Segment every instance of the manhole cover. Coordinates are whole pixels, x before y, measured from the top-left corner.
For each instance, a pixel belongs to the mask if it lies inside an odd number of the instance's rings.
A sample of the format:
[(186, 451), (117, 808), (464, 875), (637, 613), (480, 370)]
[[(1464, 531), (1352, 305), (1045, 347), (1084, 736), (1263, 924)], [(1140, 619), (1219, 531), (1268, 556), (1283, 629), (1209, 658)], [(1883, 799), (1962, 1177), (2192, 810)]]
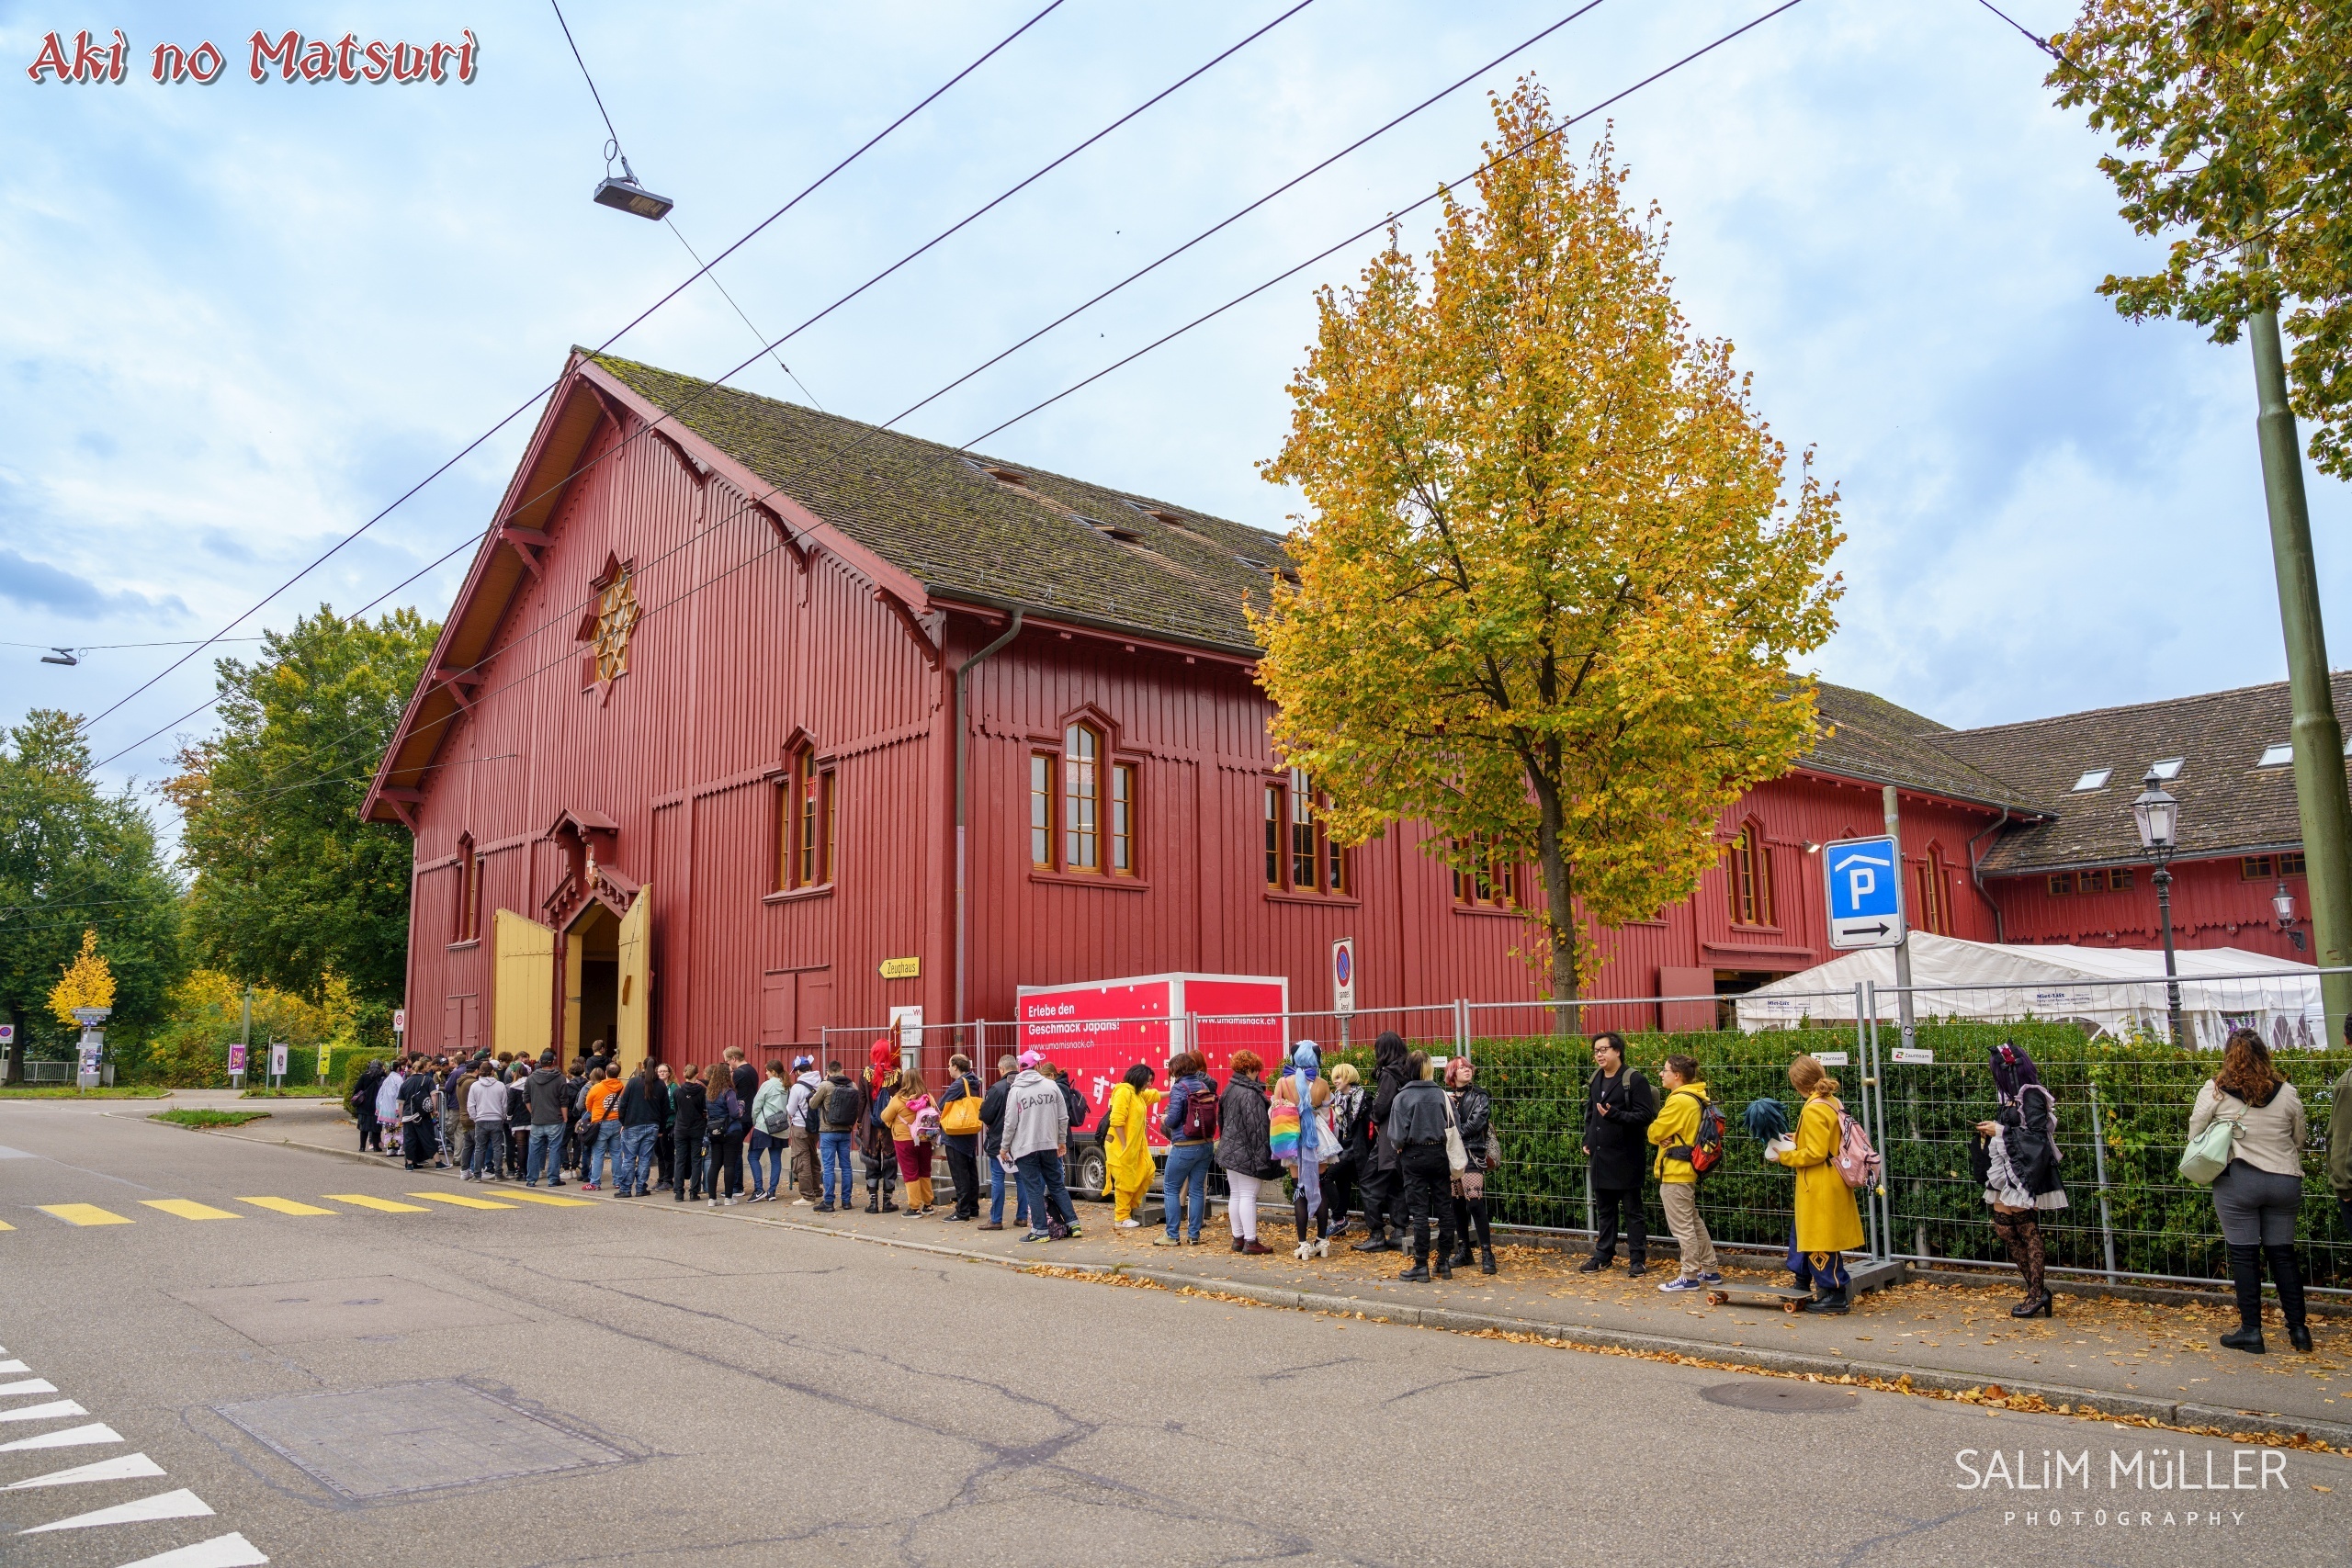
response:
[(1713, 1403), (1741, 1409), (1800, 1414), (1838, 1412), (1851, 1409), (1860, 1404), (1857, 1394), (1815, 1382), (1766, 1379), (1752, 1379), (1713, 1385), (1701, 1390), (1702, 1397)]
[(611, 1448), (549, 1423), (465, 1384), (442, 1380), (341, 1393), (289, 1395), (213, 1407), (217, 1413), (339, 1495), (356, 1501), (513, 1479), (619, 1461), (625, 1457)]

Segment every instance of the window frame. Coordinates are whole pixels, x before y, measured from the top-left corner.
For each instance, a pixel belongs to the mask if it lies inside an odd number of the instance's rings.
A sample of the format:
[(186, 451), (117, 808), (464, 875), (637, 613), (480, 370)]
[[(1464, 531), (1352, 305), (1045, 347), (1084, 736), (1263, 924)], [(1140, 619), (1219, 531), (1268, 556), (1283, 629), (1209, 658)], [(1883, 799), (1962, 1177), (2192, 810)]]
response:
[(473, 835), (469, 830), (459, 835), (455, 868), (458, 875), (451, 936), (448, 944), (453, 947), (472, 945), (479, 942), (481, 935), (480, 909), (481, 879), (481, 856)]
[(774, 863), (776, 885), (769, 897), (806, 897), (830, 892), (839, 884), (839, 770), (837, 761), (819, 755), (812, 742), (792, 747), (778, 780), (775, 821), (777, 844)]
[[(1072, 885), (1138, 888), (1145, 887), (1143, 814), (1145, 782), (1141, 761), (1122, 748), (1114, 727), (1090, 708), (1068, 716), (1057, 737), (1031, 736), (1024, 788), (1029, 806), (1023, 823), (1031, 879)], [(1073, 759), (1081, 732), (1092, 741), (1092, 756)], [(1082, 801), (1091, 822), (1081, 827), (1073, 822), (1074, 805)], [(1072, 863), (1081, 844), (1091, 847), (1093, 864)], [(1081, 795), (1086, 780), (1079, 770), (1090, 770), (1091, 791)], [(1041, 840), (1046, 855), (1038, 858)]]
[(1730, 927), (1737, 931), (1778, 931), (1769, 841), (1758, 818), (1745, 818), (1725, 848), (1726, 912)]
[[(1499, 856), (1498, 844), (1491, 841), (1468, 845), (1470, 869), (1451, 868), (1454, 901), (1458, 909), (1484, 912), (1517, 914), (1523, 912), (1519, 897), (1521, 863)], [(1457, 853), (1465, 848), (1461, 840), (1454, 840)]]
[[(1330, 838), (1326, 815), (1331, 804), (1329, 794), (1317, 787), (1303, 769), (1283, 768), (1264, 778), (1261, 797), (1266, 897), (1277, 899), (1309, 900), (1319, 903), (1356, 902), (1352, 862), (1347, 847)], [(1301, 886), (1298, 874), (1302, 862), (1309, 872), (1306, 886)]]

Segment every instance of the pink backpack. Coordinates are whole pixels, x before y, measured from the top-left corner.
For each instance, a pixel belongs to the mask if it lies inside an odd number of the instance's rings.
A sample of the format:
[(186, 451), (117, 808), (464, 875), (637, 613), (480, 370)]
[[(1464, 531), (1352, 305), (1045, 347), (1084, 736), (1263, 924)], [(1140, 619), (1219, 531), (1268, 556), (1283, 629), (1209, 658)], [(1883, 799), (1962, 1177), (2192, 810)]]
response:
[(1840, 1135), (1834, 1164), (1846, 1186), (1851, 1190), (1877, 1189), (1883, 1175), (1883, 1160), (1871, 1145), (1861, 1124), (1840, 1108), (1839, 1113)]

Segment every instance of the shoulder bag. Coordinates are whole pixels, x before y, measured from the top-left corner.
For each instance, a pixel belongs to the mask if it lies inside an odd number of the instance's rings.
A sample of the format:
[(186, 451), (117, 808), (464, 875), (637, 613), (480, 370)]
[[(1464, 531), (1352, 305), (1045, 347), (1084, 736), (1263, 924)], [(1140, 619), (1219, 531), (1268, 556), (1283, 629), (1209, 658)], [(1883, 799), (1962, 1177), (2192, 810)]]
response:
[(2200, 1186), (2210, 1186), (2227, 1167), (2233, 1158), (2235, 1131), (2245, 1113), (2243, 1108), (2236, 1118), (2225, 1118), (2217, 1111), (2214, 1120), (2201, 1132), (2188, 1141), (2178, 1166), (2178, 1174), (2186, 1180)]

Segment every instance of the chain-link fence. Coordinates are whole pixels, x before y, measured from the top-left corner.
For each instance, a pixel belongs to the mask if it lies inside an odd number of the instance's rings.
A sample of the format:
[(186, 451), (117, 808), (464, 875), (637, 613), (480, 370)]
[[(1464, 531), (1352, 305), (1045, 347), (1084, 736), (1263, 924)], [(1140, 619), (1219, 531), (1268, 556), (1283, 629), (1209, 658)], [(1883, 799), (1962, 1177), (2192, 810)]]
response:
[[(1884, 1190), (1860, 1195), (1871, 1255), (1938, 1265), (2006, 1264), (1972, 1166), (1973, 1130), (1997, 1111), (1988, 1053), (2005, 1040), (2026, 1049), (2056, 1100), (2067, 1209), (2042, 1216), (2052, 1269), (2123, 1282), (2212, 1284), (2227, 1279), (2227, 1258), (2209, 1190), (2183, 1181), (2176, 1171), (2199, 1090), (2221, 1066), (2216, 1047), (2237, 1026), (2259, 1031), (2305, 1109), (2304, 1196), (2299, 1238), (2312, 1286), (2352, 1292), (2352, 1255), (2324, 1170), (2335, 1083), (2352, 1066), (2352, 1051), (2323, 1048), (2316, 971), (2287, 973), (2205, 976), (2179, 982), (2182, 1045), (2172, 1043), (2173, 998), (2164, 980), (1782, 990), (1746, 999), (1709, 995), (1582, 999), (1564, 1018), (1555, 1003), (1473, 1004), (1353, 1014), (1344, 1033), (1329, 1012), (1171, 1021), (1173, 1034), (1209, 1043), (1250, 1031), (1250, 1044), (1313, 1038), (1374, 1082), (1372, 1040), (1384, 1028), (1435, 1055), (1469, 1053), (1492, 1100), (1503, 1159), (1486, 1185), (1498, 1222), (1542, 1231), (1590, 1232), (1594, 1218), (1584, 1117), (1593, 1033), (1611, 1028), (1662, 1100), (1657, 1070), (1668, 1054), (1690, 1055), (1726, 1121), (1726, 1157), (1702, 1185), (1700, 1208), (1716, 1242), (1779, 1249), (1791, 1241), (1792, 1177), (1763, 1159), (1744, 1114), (1755, 1100), (1776, 1100), (1791, 1127), (1801, 1107), (1786, 1071), (1799, 1053), (1821, 1058), (1885, 1160)], [(1646, 1186), (1651, 1232), (1666, 1235), (1654, 1176)], [(1736, 1016), (1745, 1028), (1661, 1027)]]

